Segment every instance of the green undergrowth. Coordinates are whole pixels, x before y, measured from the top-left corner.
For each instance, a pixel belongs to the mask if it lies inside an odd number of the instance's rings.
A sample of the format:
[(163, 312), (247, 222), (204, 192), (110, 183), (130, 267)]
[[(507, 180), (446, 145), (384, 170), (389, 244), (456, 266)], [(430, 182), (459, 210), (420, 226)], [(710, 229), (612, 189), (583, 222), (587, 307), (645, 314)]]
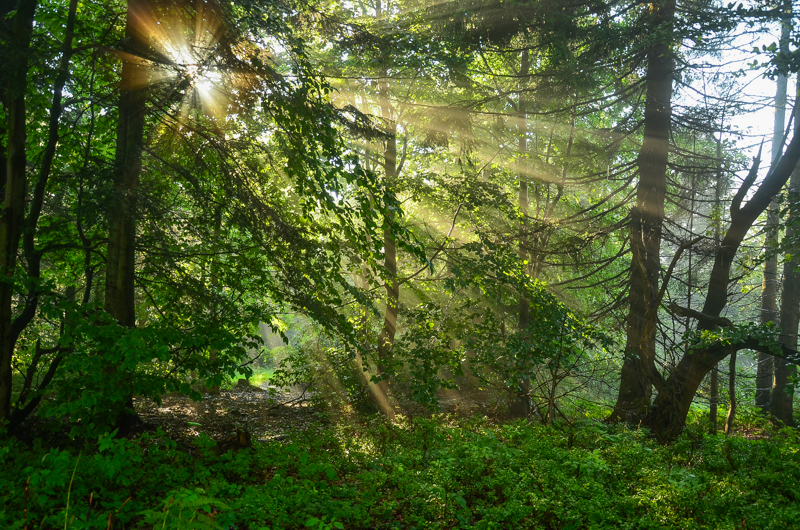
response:
[(698, 431), (667, 447), (650, 442), (645, 432), (591, 421), (572, 426), (541, 427), (519, 422), (497, 425), (478, 419), (454, 420), (440, 418), (407, 420), (391, 425), (380, 420), (318, 427), (284, 440), (217, 456), (212, 441), (202, 435), (186, 450), (162, 434), (149, 434), (133, 440), (104, 437), (75, 449), (29, 448), (13, 440), (0, 443), (0, 528), (9, 529), (190, 529), (421, 529), (458, 528), (494, 529), (665, 529), (800, 528), (800, 441), (795, 431), (785, 430), (760, 439), (703, 435)]
[(228, 378), (223, 381), (222, 388), (229, 389), (235, 387), (239, 379), (247, 379), (250, 384), (256, 386), (260, 386), (269, 382), (273, 377), (275, 370), (270, 368), (257, 367), (252, 369), (252, 373), (247, 373), (237, 372), (234, 377)]

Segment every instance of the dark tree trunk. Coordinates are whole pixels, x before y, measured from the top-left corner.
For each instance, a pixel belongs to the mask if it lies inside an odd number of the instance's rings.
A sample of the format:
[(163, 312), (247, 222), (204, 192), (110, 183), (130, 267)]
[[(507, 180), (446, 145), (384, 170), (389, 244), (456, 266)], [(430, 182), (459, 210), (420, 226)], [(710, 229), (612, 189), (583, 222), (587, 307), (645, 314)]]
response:
[[(26, 116), (25, 97), (27, 88), (28, 59), (33, 20), (37, 4), (36, 0), (21, 0), (16, 7), (10, 41), (14, 44), (2, 53), (7, 59), (7, 83), (5, 87), (4, 100), (7, 121), (6, 128), (6, 158), (3, 207), (0, 217), (0, 273), (9, 280), (15, 276), (20, 239), (23, 227), (27, 179), (26, 134)], [(13, 324), (14, 313), (12, 303), (14, 288), (13, 281), (0, 282), (0, 421), (9, 420), (11, 412), (12, 359), (19, 332)]]
[[(136, 211), (136, 196), (142, 164), (147, 73), (144, 67), (129, 61), (124, 61), (122, 67), (114, 174), (114, 195), (109, 214), (109, 233), (105, 290), (105, 309), (122, 325), (130, 327), (135, 326), (134, 294)], [(129, 0), (126, 27), (126, 38), (135, 51), (143, 49), (147, 43), (139, 42), (139, 33), (136, 27), (136, 13), (144, 7), (144, 0)]]
[[(718, 428), (719, 388), (719, 369), (716, 364), (712, 369), (710, 374), (711, 384), (710, 409), (710, 432), (716, 435)], [(715, 185), (715, 201), (714, 206), (717, 212), (722, 212), (722, 180), (723, 176), (722, 167), (722, 151), (721, 132), (720, 137), (716, 142), (717, 170), (717, 177)], [(714, 240), (715, 246), (719, 246), (721, 242), (722, 219), (717, 218), (714, 222)], [(687, 322), (687, 330), (690, 329)]]
[(735, 351), (730, 355), (729, 368), (729, 408), (724, 429), (725, 435), (730, 435), (732, 432), (734, 422), (737, 409), (736, 382), (736, 364), (737, 354)]
[[(772, 322), (777, 324), (779, 320), (777, 309), (778, 264), (776, 255), (772, 255), (765, 261), (764, 266), (762, 286), (761, 317), (761, 324)], [(756, 389), (755, 398), (756, 406), (765, 411), (769, 409), (770, 401), (770, 390), (772, 386), (774, 359), (772, 355), (764, 352), (758, 352), (757, 357)], [(767, 236), (764, 248), (773, 249), (772, 240), (777, 241), (777, 236), (771, 236), (776, 230), (778, 223), (778, 212), (780, 205), (774, 202), (770, 205), (767, 217)]]
[(646, 415), (650, 403), (655, 367), (655, 342), (657, 325), (659, 277), (661, 271), (660, 248), (666, 188), (666, 170), (668, 157), (674, 70), (674, 62), (670, 48), (675, 11), (675, 0), (653, 3), (654, 12), (653, 29), (664, 34), (647, 52), (646, 95), (643, 143), (638, 159), (637, 203), (631, 214), (630, 240), (632, 256), (629, 295), (629, 312), (626, 331), (627, 337), (618, 398), (611, 418), (637, 423)]
[[(27, 264), (27, 274), (30, 279), (40, 278), (41, 251), (36, 249), (36, 231), (43, 207), (46, 188), (51, 174), (52, 166), (59, 140), (59, 123), (63, 110), (62, 101), (64, 88), (69, 75), (69, 67), (73, 51), (72, 46), (77, 8), (77, 0), (70, 0), (60, 63), (54, 83), (53, 97), (50, 109), (48, 125), (48, 139), (41, 157), (41, 163), (29, 207), (28, 215), (24, 222), (24, 231), (21, 235), (24, 253)], [(11, 326), (13, 342), (32, 321), (37, 311), (40, 291), (37, 282), (31, 282), (27, 295)], [(12, 431), (34, 410), (41, 397), (35, 397), (26, 405), (24, 391), (12, 411), (8, 429)], [(51, 382), (56, 370), (64, 355), (60, 352), (51, 360), (51, 364), (39, 383), (38, 391), (42, 391)], [(36, 365), (35, 361), (29, 368), (27, 384), (32, 380)], [(44, 350), (37, 344), (37, 356)]]
[[(757, 174), (757, 161), (734, 198), (731, 207), (731, 224), (715, 253), (715, 259), (710, 278), (706, 299), (698, 326), (699, 330), (711, 330), (719, 326), (721, 313), (727, 303), (731, 268), (736, 252), (753, 223), (766, 209), (774, 196), (779, 193), (800, 160), (800, 134), (795, 134), (785, 153), (771, 169), (749, 201), (744, 206), (740, 206)], [(652, 407), (644, 423), (652, 428), (657, 438), (662, 441), (673, 440), (682, 432), (690, 406), (702, 379), (715, 365), (736, 350), (735, 344), (725, 348), (699, 349), (682, 357), (667, 380), (663, 381)]]
[[(148, 75), (145, 67), (130, 61), (124, 61), (122, 66), (116, 146), (112, 206), (109, 210), (109, 228), (106, 267), (105, 296), (105, 310), (125, 327), (135, 327), (135, 291), (134, 286), (135, 266), (136, 196), (142, 164), (147, 79)], [(145, 51), (147, 44), (136, 21), (146, 7), (146, 0), (129, 0), (126, 22), (126, 44), (134, 54)], [(130, 397), (116, 413), (116, 424), (122, 433), (137, 419), (132, 407), (132, 387)]]
[(713, 435), (717, 432), (718, 418), (719, 390), (719, 371), (717, 366), (714, 366), (711, 371), (710, 382), (710, 411), (709, 416), (710, 424), (710, 431)]

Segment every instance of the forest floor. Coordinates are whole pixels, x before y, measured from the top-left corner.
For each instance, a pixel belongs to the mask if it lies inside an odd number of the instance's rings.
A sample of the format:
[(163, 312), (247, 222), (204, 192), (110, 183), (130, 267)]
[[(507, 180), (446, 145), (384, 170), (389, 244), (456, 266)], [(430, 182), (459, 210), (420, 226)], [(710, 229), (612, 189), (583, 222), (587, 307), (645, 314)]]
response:
[(302, 388), (281, 391), (266, 384), (259, 386), (239, 383), (229, 390), (203, 393), (203, 401), (193, 401), (187, 396), (176, 393), (164, 395), (160, 405), (148, 399), (140, 398), (135, 401), (136, 410), (144, 421), (154, 427), (160, 427), (170, 438), (186, 440), (204, 433), (213, 439), (221, 439), (240, 429), (248, 431), (252, 436), (253, 441), (265, 442), (285, 437), (289, 431), (305, 430), (309, 426), (319, 421), (319, 412), (310, 402), (310, 391)]
[[(711, 435), (704, 417), (693, 417), (684, 435), (670, 445), (658, 445), (645, 430), (604, 423), (601, 415), (574, 414), (547, 427), (535, 419), (498, 422), (504, 410), (497, 393), (444, 392), (439, 396), (444, 414), (407, 413), (390, 422), (380, 416), (326, 408), (323, 389), (315, 396), (301, 390), (280, 393), (266, 384), (258, 388), (244, 383), (216, 394), (207, 393), (199, 403), (181, 395), (167, 395), (159, 405), (143, 398), (134, 403), (148, 430), (127, 438), (102, 435), (96, 440), (62, 437), (50, 439), (47, 434), (62, 425), (61, 421), (41, 424), (51, 429), (29, 430), (28, 439), (0, 438), (0, 528), (167, 530), (225, 529), (230, 530), (401, 530), (621, 528), (643, 530), (725, 528), (771, 530), (800, 529), (800, 433), (791, 429), (776, 430), (741, 415), (746, 436)], [(250, 450), (227, 441), (237, 428), (252, 434)]]
[[(159, 428), (172, 439), (183, 441), (183, 446), (202, 433), (216, 440), (225, 439), (238, 429), (250, 432), (253, 442), (266, 442), (286, 438), (291, 432), (304, 431), (313, 425), (331, 420), (332, 412), (323, 410), (313, 404), (314, 390), (310, 388), (279, 389), (266, 383), (256, 386), (242, 380), (230, 389), (214, 392), (204, 392), (202, 401), (194, 401), (187, 396), (176, 392), (162, 396), (162, 403), (158, 404), (146, 398), (136, 398), (135, 405), (137, 412), (147, 425), (145, 431)], [(462, 393), (451, 390), (444, 390), (439, 393), (439, 402), (441, 411), (465, 417), (477, 413), (497, 419), (505, 415), (497, 409), (502, 408), (496, 397), (485, 391)]]

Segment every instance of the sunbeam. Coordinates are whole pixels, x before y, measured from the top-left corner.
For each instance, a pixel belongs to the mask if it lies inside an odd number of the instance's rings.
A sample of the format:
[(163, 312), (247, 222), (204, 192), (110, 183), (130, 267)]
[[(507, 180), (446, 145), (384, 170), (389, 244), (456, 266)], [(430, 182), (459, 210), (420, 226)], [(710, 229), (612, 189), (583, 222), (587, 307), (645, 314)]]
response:
[(141, 67), (139, 75), (134, 77), (135, 88), (163, 86), (174, 88), (169, 94), (177, 92), (182, 95), (179, 114), (181, 122), (189, 117), (192, 109), (198, 109), (205, 115), (221, 122), (226, 118), (236, 84), (241, 82), (242, 74), (222, 65), (219, 58), (229, 40), (220, 13), (201, 2), (191, 9), (176, 10), (173, 5), (161, 10), (156, 7), (138, 5), (133, 7), (133, 29), (136, 35), (135, 42), (147, 43), (147, 49), (134, 48), (129, 42), (125, 50), (115, 53), (121, 60)]

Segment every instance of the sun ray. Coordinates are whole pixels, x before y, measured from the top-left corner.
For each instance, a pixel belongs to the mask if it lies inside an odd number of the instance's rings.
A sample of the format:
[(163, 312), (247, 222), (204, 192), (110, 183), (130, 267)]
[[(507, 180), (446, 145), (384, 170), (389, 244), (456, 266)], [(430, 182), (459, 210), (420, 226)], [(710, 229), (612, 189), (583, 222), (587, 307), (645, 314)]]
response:
[(129, 47), (113, 53), (122, 61), (139, 66), (132, 85), (137, 88), (174, 85), (183, 94), (177, 119), (182, 123), (190, 117), (192, 107), (222, 124), (230, 108), (239, 93), (250, 84), (248, 73), (241, 67), (231, 69), (221, 57), (231, 55), (236, 56), (237, 45), (227, 33), (227, 29), (219, 12), (205, 2), (199, 2), (185, 9), (175, 9), (174, 5), (162, 10), (152, 6), (141, 6), (132, 13), (133, 24), (132, 29), (137, 37), (131, 41), (148, 43), (147, 49), (133, 49)]

